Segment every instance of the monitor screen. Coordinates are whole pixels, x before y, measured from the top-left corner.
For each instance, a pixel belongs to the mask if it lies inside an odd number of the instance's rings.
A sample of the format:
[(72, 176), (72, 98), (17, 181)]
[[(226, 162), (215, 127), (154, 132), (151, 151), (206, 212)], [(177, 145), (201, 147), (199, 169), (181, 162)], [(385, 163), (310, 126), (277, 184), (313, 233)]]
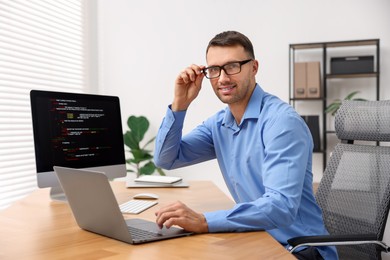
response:
[(109, 178), (124, 177), (126, 173), (125, 157), (119, 98), (110, 96), (32, 90), (30, 93), (34, 139), (38, 187), (55, 187), (60, 185), (52, 166), (60, 166), (74, 168), (85, 168), (104, 172)]

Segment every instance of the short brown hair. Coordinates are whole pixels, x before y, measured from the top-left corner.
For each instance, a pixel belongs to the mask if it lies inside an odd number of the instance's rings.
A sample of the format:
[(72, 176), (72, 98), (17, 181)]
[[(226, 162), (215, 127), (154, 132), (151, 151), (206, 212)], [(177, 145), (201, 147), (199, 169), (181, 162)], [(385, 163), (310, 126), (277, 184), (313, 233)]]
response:
[(206, 55), (207, 55), (209, 48), (215, 46), (223, 47), (226, 46), (242, 46), (247, 53), (249, 54), (250, 58), (255, 59), (254, 51), (253, 46), (249, 38), (244, 35), (243, 34), (236, 31), (226, 31), (216, 35), (213, 39), (211, 39), (207, 47), (206, 51)]

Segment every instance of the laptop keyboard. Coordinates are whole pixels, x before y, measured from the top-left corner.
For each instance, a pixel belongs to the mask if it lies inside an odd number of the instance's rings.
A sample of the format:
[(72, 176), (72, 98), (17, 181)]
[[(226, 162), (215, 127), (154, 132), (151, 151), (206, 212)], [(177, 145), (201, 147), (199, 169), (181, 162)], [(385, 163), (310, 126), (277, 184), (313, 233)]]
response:
[(147, 240), (162, 236), (162, 234), (158, 232), (152, 231), (144, 230), (137, 228), (129, 226), (128, 225), (128, 229), (130, 233), (133, 240), (136, 241), (147, 241)]
[(119, 206), (122, 213), (133, 214), (138, 214), (147, 209), (157, 204), (158, 202), (154, 200), (142, 200), (136, 199), (138, 200), (132, 199), (120, 205)]

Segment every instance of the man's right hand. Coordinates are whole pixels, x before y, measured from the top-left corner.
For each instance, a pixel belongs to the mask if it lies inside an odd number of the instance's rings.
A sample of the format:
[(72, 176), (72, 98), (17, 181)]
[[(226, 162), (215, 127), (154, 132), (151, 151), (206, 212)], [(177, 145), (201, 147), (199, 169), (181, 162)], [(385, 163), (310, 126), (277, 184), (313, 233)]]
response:
[(171, 107), (173, 111), (182, 111), (187, 109), (191, 103), (198, 95), (201, 88), (202, 82), (204, 75), (201, 70), (206, 66), (200, 66), (193, 64), (188, 67), (179, 74), (175, 81), (174, 99)]

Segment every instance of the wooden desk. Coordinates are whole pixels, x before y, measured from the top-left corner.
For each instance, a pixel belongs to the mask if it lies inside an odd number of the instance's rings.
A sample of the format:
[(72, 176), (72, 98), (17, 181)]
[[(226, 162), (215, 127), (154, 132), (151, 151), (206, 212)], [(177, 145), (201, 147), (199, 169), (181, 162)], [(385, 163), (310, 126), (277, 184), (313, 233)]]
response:
[[(65, 203), (51, 201), (49, 197), (49, 189), (40, 189), (0, 213), (0, 259), (97, 259), (145, 259), (149, 260), (180, 259), (296, 259), (266, 232), (202, 234), (138, 245), (131, 245), (82, 230), (77, 225), (70, 210), (69, 206)], [(112, 186), (119, 203), (125, 202), (138, 192), (152, 192), (160, 195), (159, 204), (138, 215), (126, 215), (127, 218), (139, 217), (155, 221), (154, 212), (161, 206), (174, 201), (180, 200), (197, 211), (202, 212), (230, 208), (234, 203), (211, 182), (207, 181), (190, 182), (190, 188), (158, 188), (126, 189), (124, 182), (113, 182)]]

